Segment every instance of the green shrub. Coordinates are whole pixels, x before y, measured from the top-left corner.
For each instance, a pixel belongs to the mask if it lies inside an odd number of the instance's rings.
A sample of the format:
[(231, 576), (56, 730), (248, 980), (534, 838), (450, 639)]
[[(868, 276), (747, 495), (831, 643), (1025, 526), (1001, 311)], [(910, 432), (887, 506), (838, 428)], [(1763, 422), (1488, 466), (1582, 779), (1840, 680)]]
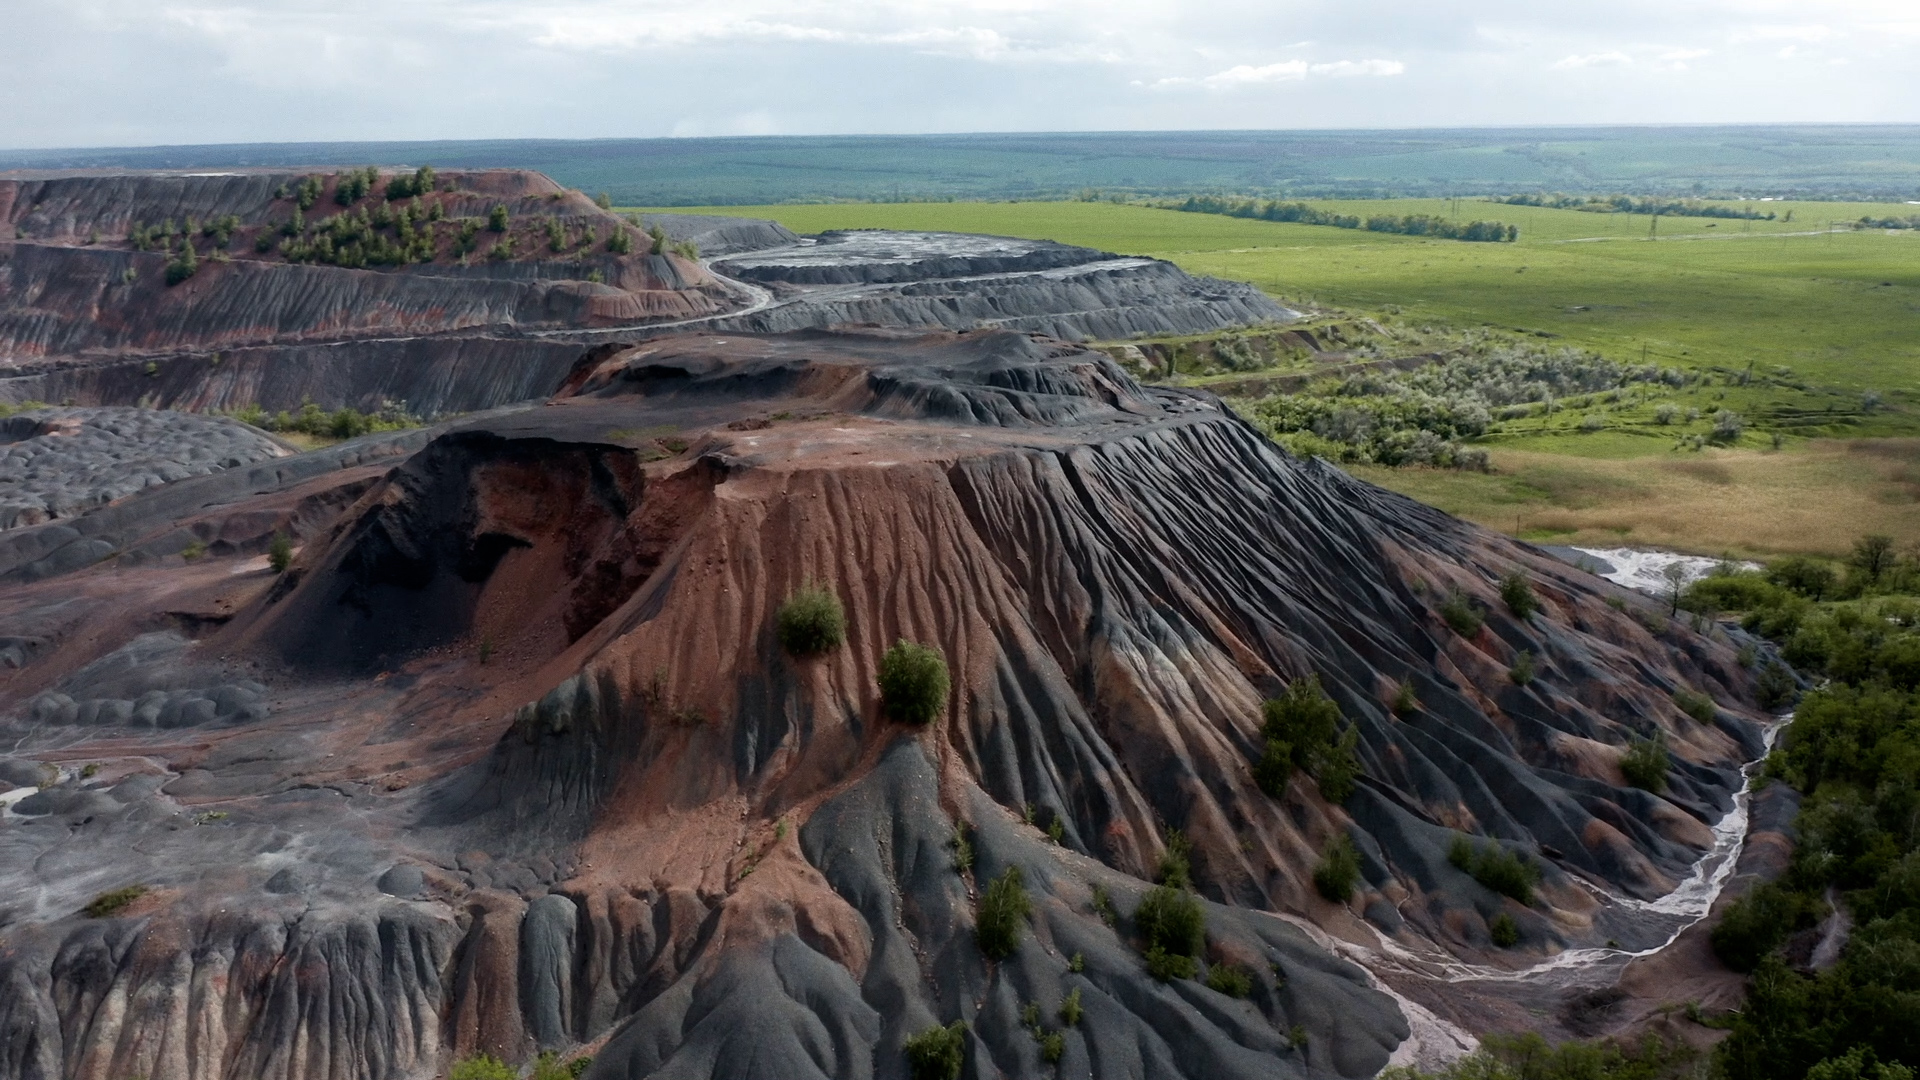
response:
[(1075, 1026), (1079, 1024), (1084, 1014), (1081, 991), (1080, 987), (1074, 987), (1067, 994), (1063, 1000), (1058, 1013), (1060, 1021), (1067, 1026)]
[(919, 724), (930, 723), (944, 707), (949, 689), (948, 669), (940, 651), (901, 639), (882, 656), (878, 680), (883, 713), (897, 722)]
[(1500, 593), (1503, 601), (1516, 618), (1525, 620), (1539, 610), (1539, 602), (1533, 592), (1529, 579), (1523, 571), (1515, 570), (1504, 576), (1500, 583)]
[(276, 574), (285, 572), (292, 562), (292, 541), (282, 532), (276, 531), (269, 544), (268, 557), (270, 567)]
[(605, 248), (610, 254), (623, 255), (630, 253), (632, 249), (632, 239), (631, 234), (626, 228), (616, 225), (606, 241)]
[(1812, 922), (1812, 913), (1802, 897), (1776, 882), (1767, 882), (1756, 887), (1727, 906), (1709, 936), (1712, 948), (1721, 961), (1736, 971), (1751, 972), (1763, 958), (1777, 948), (1797, 929)]
[(1178, 979), (1192, 979), (1197, 972), (1197, 961), (1192, 957), (1170, 952), (1161, 946), (1155, 945), (1147, 950), (1144, 957), (1149, 975), (1158, 981), (1166, 982)]
[(1800, 555), (1780, 560), (1769, 565), (1765, 572), (1765, 580), (1817, 601), (1823, 599), (1834, 590), (1837, 580), (1835, 573), (1829, 565)]
[(1478, 634), (1484, 623), (1484, 615), (1478, 606), (1456, 587), (1440, 605), (1439, 612), (1443, 620), (1458, 636), (1470, 638)]
[(976, 934), (981, 952), (991, 960), (1002, 960), (1012, 955), (1018, 947), (1025, 922), (1031, 911), (1031, 902), (1024, 887), (1022, 872), (1018, 866), (1010, 866), (997, 878), (991, 882), (978, 903), (976, 917)]
[(845, 641), (846, 627), (845, 616), (837, 593), (825, 587), (816, 585), (803, 585), (779, 608), (776, 619), (778, 639), (788, 652), (798, 656), (815, 655), (839, 647)]
[(1668, 748), (1663, 734), (1658, 733), (1652, 738), (1636, 738), (1619, 763), (1623, 776), (1630, 785), (1658, 794), (1665, 790), (1667, 773), (1670, 765)]
[(1360, 876), (1360, 865), (1357, 850), (1349, 836), (1342, 834), (1329, 844), (1313, 874), (1313, 880), (1317, 891), (1327, 900), (1337, 903), (1345, 903), (1351, 899)]
[(1459, 835), (1451, 843), (1448, 854), (1449, 863), (1467, 873), (1484, 887), (1513, 899), (1524, 905), (1533, 903), (1533, 890), (1540, 878), (1539, 867), (1523, 855), (1511, 852), (1496, 843), (1478, 845)]
[(1159, 862), (1156, 875), (1157, 883), (1179, 889), (1185, 889), (1191, 887), (1191, 845), (1179, 829), (1169, 829), (1166, 836), (1165, 847)]
[(957, 1020), (949, 1025), (928, 1028), (907, 1039), (905, 1048), (913, 1080), (957, 1080), (964, 1064), (966, 1026), (962, 1021)]
[(1106, 925), (1113, 926), (1117, 921), (1117, 912), (1112, 903), (1111, 898), (1104, 886), (1095, 882), (1091, 887), (1091, 905), (1094, 911)]
[(591, 1056), (582, 1056), (563, 1062), (557, 1052), (547, 1051), (539, 1055), (527, 1080), (575, 1080), (590, 1067), (592, 1060)]
[(449, 1080), (518, 1080), (518, 1070), (487, 1054), (483, 1053), (455, 1062), (449, 1073)]
[(1712, 724), (1716, 714), (1716, 707), (1712, 698), (1705, 694), (1683, 688), (1673, 691), (1672, 697), (1675, 704), (1681, 711), (1701, 724)]
[(149, 892), (148, 886), (136, 884), (96, 895), (82, 910), (88, 918), (106, 918), (117, 914)]
[(1057, 1064), (1064, 1052), (1064, 1035), (1058, 1031), (1046, 1033), (1040, 1040), (1040, 1052), (1043, 1060), (1049, 1064)]
[(1416, 691), (1410, 679), (1399, 682), (1391, 705), (1394, 715), (1403, 717), (1411, 715), (1419, 710), (1420, 704)]
[(491, 231), (497, 233), (506, 233), (509, 223), (509, 213), (507, 207), (497, 204), (489, 211), (487, 228)]
[(198, 269), (198, 260), (192, 243), (189, 239), (183, 241), (180, 252), (176, 258), (168, 262), (165, 269), (165, 281), (168, 286), (173, 286), (183, 282), (194, 276)]
[(1135, 910), (1133, 921), (1143, 944), (1149, 952), (1157, 948), (1175, 956), (1197, 957), (1205, 945), (1205, 925), (1204, 914), (1198, 899), (1183, 889), (1163, 885), (1150, 890)]
[(1537, 677), (1537, 671), (1535, 661), (1531, 651), (1522, 649), (1517, 655), (1514, 663), (1508, 672), (1510, 681), (1519, 686), (1527, 686)]
[(974, 862), (974, 851), (968, 835), (968, 828), (965, 821), (960, 821), (955, 824), (953, 839), (949, 842), (954, 851), (953, 865), (956, 870), (963, 874), (971, 870)]
[(1229, 964), (1214, 964), (1209, 970), (1206, 985), (1217, 992), (1236, 998), (1246, 998), (1252, 991), (1252, 980), (1250, 974), (1237, 966)]
[(1303, 770), (1316, 778), (1325, 797), (1338, 804), (1350, 797), (1359, 767), (1356, 750), (1359, 731), (1350, 725), (1341, 731), (1343, 716), (1337, 704), (1324, 692), (1316, 675), (1310, 674), (1293, 680), (1280, 697), (1263, 703), (1263, 751), (1253, 770), (1255, 782), (1269, 796), (1280, 797), (1294, 769)]
[[(1085, 971), (1085, 959), (1083, 953), (1076, 951), (1070, 959), (1068, 966), (1070, 972), (1078, 974)], [(1077, 990), (1071, 996), (1076, 1005), (1079, 999)]]
[(1508, 913), (1500, 912), (1489, 922), (1489, 934), (1493, 944), (1501, 948), (1511, 948), (1519, 942), (1520, 935), (1518, 925)]

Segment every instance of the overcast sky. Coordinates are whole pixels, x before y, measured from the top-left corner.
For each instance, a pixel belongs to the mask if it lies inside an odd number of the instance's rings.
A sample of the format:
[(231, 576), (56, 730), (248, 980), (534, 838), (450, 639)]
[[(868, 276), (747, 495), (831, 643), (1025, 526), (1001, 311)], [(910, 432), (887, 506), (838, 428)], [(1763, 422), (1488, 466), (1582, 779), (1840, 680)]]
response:
[(1920, 122), (1920, 0), (774, 0), (0, 0), (0, 148), (237, 142), (465, 138), (1810, 121)]

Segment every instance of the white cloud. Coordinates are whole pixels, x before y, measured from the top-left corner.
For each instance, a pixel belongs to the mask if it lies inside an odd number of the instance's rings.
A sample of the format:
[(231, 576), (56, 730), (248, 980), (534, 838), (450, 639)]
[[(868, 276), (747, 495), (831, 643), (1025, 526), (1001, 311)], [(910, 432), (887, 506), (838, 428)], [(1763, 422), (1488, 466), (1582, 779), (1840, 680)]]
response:
[(1583, 55), (1568, 55), (1554, 64), (1554, 68), (1566, 70), (1594, 67), (1629, 66), (1633, 64), (1632, 58), (1626, 54), (1617, 50)]
[(1367, 59), (1312, 63), (1302, 60), (1283, 61), (1259, 66), (1242, 64), (1202, 77), (1171, 76), (1156, 80), (1150, 84), (1136, 82), (1136, 85), (1149, 85), (1157, 89), (1200, 87), (1213, 90), (1232, 90), (1256, 85), (1303, 81), (1311, 76), (1337, 78), (1364, 76), (1389, 77), (1405, 74), (1406, 64), (1397, 60)]
[(1310, 70), (1313, 74), (1337, 77), (1363, 76), (1389, 77), (1404, 74), (1406, 67), (1401, 61), (1377, 59), (1355, 61), (1341, 61), (1311, 65)]
[[(1553, 124), (1764, 120), (1920, 122), (1920, 0), (1616, 0), (1604, 5), (1502, 0), (678, 0), (0, 0), (0, 146), (377, 138), (666, 135), (677, 131), (803, 133), (861, 131)], [(1655, 79), (1595, 78), (1608, 68), (1664, 75)]]

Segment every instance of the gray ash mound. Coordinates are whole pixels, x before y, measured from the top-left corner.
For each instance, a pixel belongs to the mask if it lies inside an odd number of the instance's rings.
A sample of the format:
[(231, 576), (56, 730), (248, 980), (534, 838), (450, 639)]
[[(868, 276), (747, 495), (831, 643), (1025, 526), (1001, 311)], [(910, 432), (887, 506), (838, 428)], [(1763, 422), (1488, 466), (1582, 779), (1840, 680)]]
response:
[(0, 420), (0, 530), (36, 524), (99, 506), (146, 488), (284, 456), (292, 451), (261, 432), (235, 420), (139, 408), (57, 408), (27, 411)]
[[(379, 407), (390, 400), (426, 416), (490, 408), (549, 394), (585, 343), (636, 341), (697, 326), (746, 331), (787, 331), (852, 323), (899, 327), (1006, 327), (1076, 340), (1204, 332), (1291, 316), (1252, 287), (1190, 277), (1171, 264), (1049, 243), (922, 233), (845, 233), (804, 241), (773, 222), (699, 215), (646, 215), (640, 224), (666, 233), (659, 251), (641, 228), (536, 174), (498, 170), (442, 173), (422, 192), (408, 173), (245, 171), (229, 174), (10, 174), (0, 183), (0, 399), (195, 409)], [(695, 254), (720, 261), (713, 272)]]
[[(967, 1076), (1366, 1077), (1379, 1070), (1410, 1030), (1395, 1002), (1315, 937), (1515, 967), (1581, 944), (1655, 945), (1630, 903), (1670, 891), (1705, 849), (1757, 742), (1747, 676), (1728, 646), (1641, 611), (1627, 594), (1548, 556), (1280, 451), (1210, 396), (1138, 385), (1102, 353), (1010, 332), (920, 333), (701, 334), (588, 353), (549, 404), (460, 421), (399, 461), (365, 458), (248, 496), (169, 496), (237, 473), (183, 481), (114, 506), (123, 531), (287, 529), (304, 545), (283, 576), (230, 556), (121, 561), (0, 588), (0, 638), (39, 642), (0, 683), (13, 759), (0, 776), (53, 782), (0, 823), (0, 1074), (40, 1080), (86, 1072), (173, 1077), (427, 1077), (476, 1051), (524, 1062), (543, 1050), (595, 1055), (588, 1077), (906, 1077), (908, 1038), (958, 1020)], [(1352, 790), (1317, 765), (1262, 789), (1262, 702), (1315, 676), (1352, 732)], [(952, 688), (927, 725), (890, 720), (876, 691), (881, 654), (902, 638), (940, 650)], [(78, 713), (81, 687), (253, 692), (262, 710), (175, 709), (173, 729)], [(805, 584), (831, 589), (846, 615), (845, 644), (808, 658), (780, 647), (775, 610)], [(1460, 841), (1524, 858), (1541, 872), (1525, 901), (1493, 891), (1448, 858)], [(1031, 905), (1005, 949), (983, 950), (982, 897), (1015, 869)], [(1662, 795), (1627, 785), (1618, 766), (1632, 741), (1658, 735), (1671, 755)], [(1358, 856), (1352, 897), (1332, 902), (1313, 883), (1324, 853), (1345, 842)], [(1154, 905), (1180, 904), (1190, 878), (1201, 935), (1155, 934)], [(1530, 579), (1541, 609), (1523, 618), (1499, 600), (1499, 580), (1517, 572)], [(1722, 707), (1713, 725), (1683, 716), (1669, 695), (1684, 686), (1711, 693)], [(91, 897), (137, 883), (148, 891), (95, 919), (77, 914)], [(1484, 620), (1463, 636), (1440, 611), (1473, 604)], [(1504, 915), (1520, 940), (1498, 948), (1489, 928)], [(1508, 674), (1524, 649), (1538, 675), (1523, 685)]]

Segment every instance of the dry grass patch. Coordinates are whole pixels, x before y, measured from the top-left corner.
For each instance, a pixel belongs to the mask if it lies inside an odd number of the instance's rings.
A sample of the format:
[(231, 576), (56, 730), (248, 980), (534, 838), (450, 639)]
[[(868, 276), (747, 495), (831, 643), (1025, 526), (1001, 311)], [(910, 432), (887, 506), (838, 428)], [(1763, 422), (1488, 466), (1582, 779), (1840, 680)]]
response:
[(1920, 439), (1819, 440), (1786, 452), (1722, 450), (1629, 459), (1583, 459), (1531, 450), (1493, 449), (1493, 474), (1355, 466), (1353, 474), (1435, 505), (1469, 520), (1532, 540), (1604, 546), (1647, 545), (1713, 554), (1772, 555), (1799, 553), (1843, 556), (1860, 535), (1920, 536)]

